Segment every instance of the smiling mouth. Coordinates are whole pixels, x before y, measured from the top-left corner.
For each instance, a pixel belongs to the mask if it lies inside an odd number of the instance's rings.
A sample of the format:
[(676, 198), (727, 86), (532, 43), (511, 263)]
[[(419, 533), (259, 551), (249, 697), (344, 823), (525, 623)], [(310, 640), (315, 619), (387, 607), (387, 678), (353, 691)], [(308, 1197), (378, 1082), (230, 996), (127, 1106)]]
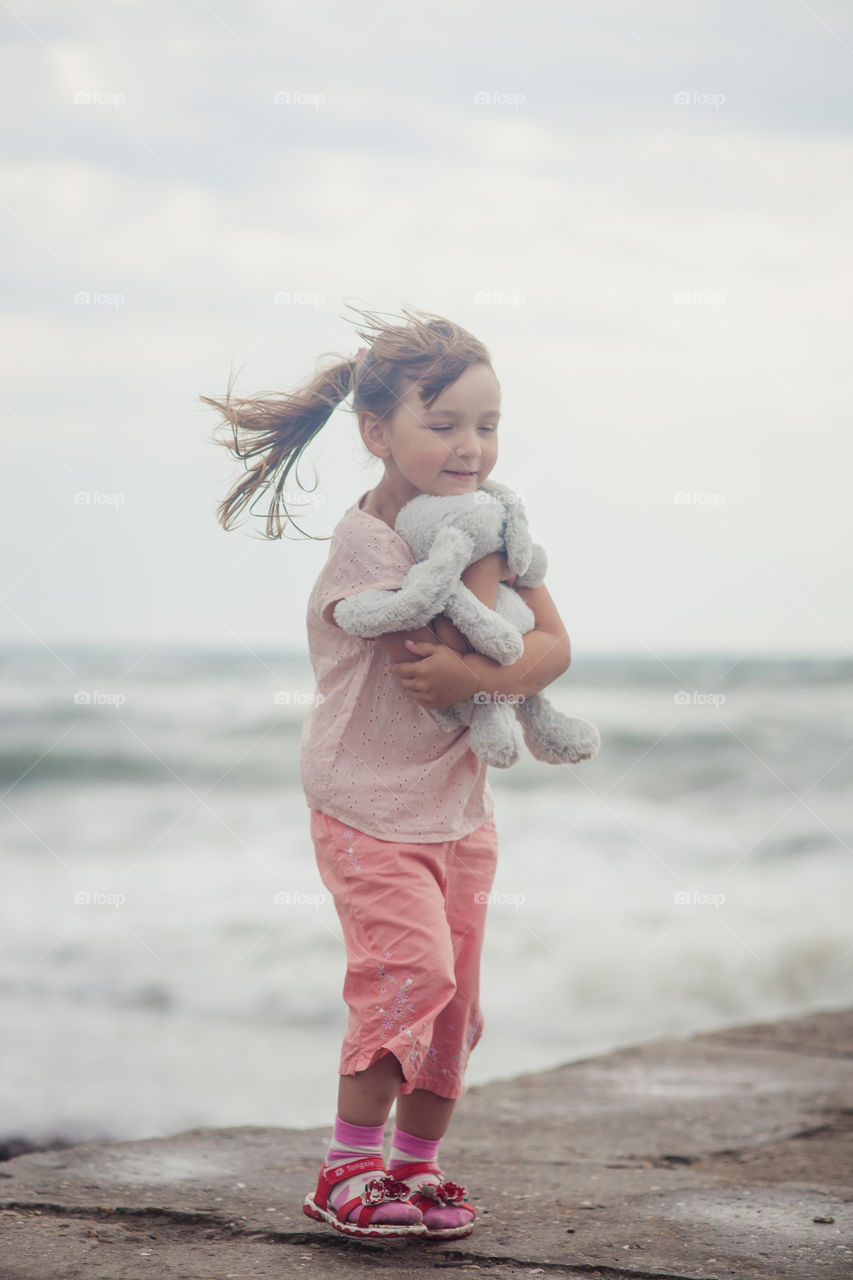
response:
[(472, 477), (478, 474), (477, 472), (473, 471), (461, 471), (447, 470), (447, 474), (466, 477)]

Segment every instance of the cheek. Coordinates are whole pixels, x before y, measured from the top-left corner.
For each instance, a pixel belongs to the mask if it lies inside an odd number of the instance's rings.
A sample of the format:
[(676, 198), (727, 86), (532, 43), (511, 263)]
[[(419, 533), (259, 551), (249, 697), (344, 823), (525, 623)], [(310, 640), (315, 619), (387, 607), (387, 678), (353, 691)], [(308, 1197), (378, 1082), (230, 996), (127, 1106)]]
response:
[(451, 453), (448, 442), (439, 436), (433, 436), (424, 446), (421, 455), (424, 465), (441, 467)]

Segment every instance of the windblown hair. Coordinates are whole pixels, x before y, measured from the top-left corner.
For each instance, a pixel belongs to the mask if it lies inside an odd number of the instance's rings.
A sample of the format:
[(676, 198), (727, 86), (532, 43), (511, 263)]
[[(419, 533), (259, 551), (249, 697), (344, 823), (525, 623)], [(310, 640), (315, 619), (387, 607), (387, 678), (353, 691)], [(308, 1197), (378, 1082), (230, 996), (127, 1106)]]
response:
[(266, 538), (280, 539), (287, 522), (295, 523), (286, 503), (284, 489), (291, 470), (296, 467), (302, 454), (340, 403), (352, 393), (352, 412), (370, 411), (382, 419), (390, 418), (406, 389), (407, 379), (417, 383), (426, 408), (475, 361), (492, 365), (488, 351), (472, 334), (448, 320), (425, 312), (401, 310), (408, 323), (391, 325), (381, 319), (381, 314), (350, 308), (363, 318), (358, 333), (369, 345), (362, 361), (331, 353), (334, 363), (318, 371), (310, 382), (295, 392), (274, 397), (232, 398), (230, 377), (223, 401), (200, 395), (202, 401), (220, 411), (226, 439), (214, 432), (212, 440), (245, 462), (247, 473), (233, 487), (217, 508), (217, 519), (229, 531), (240, 513), (272, 487), (272, 498), (266, 520)]

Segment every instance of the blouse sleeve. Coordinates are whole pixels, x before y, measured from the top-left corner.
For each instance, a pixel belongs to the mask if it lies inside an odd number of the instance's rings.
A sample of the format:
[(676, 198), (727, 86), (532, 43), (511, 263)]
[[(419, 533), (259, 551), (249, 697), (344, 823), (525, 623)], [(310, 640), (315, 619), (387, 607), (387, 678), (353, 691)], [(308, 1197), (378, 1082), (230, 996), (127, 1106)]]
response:
[(337, 627), (333, 614), (334, 607), (339, 600), (367, 589), (395, 590), (401, 586), (407, 572), (415, 562), (415, 558), (407, 544), (393, 529), (379, 521), (366, 521), (352, 525), (346, 534), (331, 551), (322, 580), (318, 585), (317, 607), (324, 621)]

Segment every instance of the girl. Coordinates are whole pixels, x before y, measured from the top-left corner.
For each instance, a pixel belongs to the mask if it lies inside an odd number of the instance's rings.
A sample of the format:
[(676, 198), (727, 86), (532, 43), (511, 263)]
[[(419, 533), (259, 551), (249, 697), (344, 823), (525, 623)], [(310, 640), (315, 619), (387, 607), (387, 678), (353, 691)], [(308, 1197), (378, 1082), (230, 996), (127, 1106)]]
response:
[[(369, 345), (318, 374), (304, 389), (276, 400), (203, 400), (220, 410), (232, 429), (226, 445), (238, 458), (258, 460), (217, 509), (225, 529), (257, 493), (275, 483), (266, 536), (281, 537), (284, 483), (306, 446), (351, 392), (363, 444), (384, 465), (380, 482), (346, 510), (333, 531), (329, 555), (309, 598), (306, 629), (318, 693), (302, 727), (300, 769), (320, 877), (334, 898), (348, 958), (343, 993), (350, 1014), (339, 1061), (339, 1090), (332, 1140), (304, 1212), (350, 1236), (460, 1237), (473, 1230), (475, 1211), (462, 1186), (444, 1178), (437, 1152), (463, 1088), (467, 1060), (485, 1025), (479, 1005), (479, 970), (487, 903), (496, 867), (497, 837), (485, 767), (467, 746), (468, 728), (447, 735), (428, 713), (476, 694), (531, 696), (567, 670), (571, 658), (568, 634), (545, 587), (519, 590), (537, 619), (518, 662), (504, 667), (476, 653), (444, 615), (414, 632), (363, 639), (346, 634), (333, 620), (336, 601), (367, 588), (397, 589), (415, 560), (393, 526), (400, 508), (418, 494), (452, 495), (478, 490), (497, 463), (500, 389), (486, 348), (468, 332), (440, 317), (404, 310), (405, 324), (389, 324), (367, 311), (359, 334)], [(495, 554), (469, 567), (462, 580), (491, 608), (500, 581), (513, 582), (504, 556)], [(385, 1122), (397, 1100), (389, 1162), (381, 1155)]]

